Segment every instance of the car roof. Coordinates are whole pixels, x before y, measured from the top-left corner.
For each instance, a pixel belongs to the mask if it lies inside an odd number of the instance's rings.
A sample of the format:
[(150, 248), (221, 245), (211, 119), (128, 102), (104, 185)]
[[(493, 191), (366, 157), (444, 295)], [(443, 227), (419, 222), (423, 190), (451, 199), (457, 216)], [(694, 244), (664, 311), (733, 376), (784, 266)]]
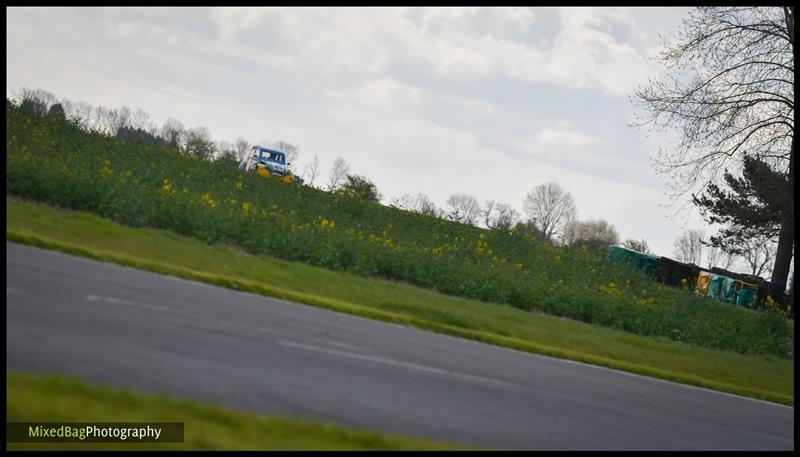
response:
[(285, 154), (285, 152), (280, 150), (260, 146), (258, 147), (259, 151), (266, 151), (272, 153)]

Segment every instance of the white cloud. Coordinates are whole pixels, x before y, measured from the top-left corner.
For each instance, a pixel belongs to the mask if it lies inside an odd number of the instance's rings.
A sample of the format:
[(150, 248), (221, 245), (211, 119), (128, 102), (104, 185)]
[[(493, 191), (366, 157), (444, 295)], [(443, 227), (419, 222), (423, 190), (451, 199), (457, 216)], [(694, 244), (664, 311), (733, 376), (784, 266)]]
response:
[(421, 91), (417, 88), (400, 82), (392, 78), (371, 79), (354, 90), (345, 91), (329, 90), (325, 91), (326, 95), (339, 100), (352, 99), (371, 107), (379, 109), (390, 109), (419, 106), (421, 101)]
[(228, 8), (215, 8), (211, 9), (210, 16), (212, 20), (217, 26), (222, 36), (229, 37), (239, 32), (257, 32), (269, 19), (270, 15), (280, 14), (279, 9), (267, 8), (253, 8), (232, 7)]
[(542, 128), (533, 138), (534, 145), (545, 146), (565, 146), (571, 148), (587, 146), (597, 141), (596, 139), (573, 128), (567, 120), (561, 120), (556, 128)]
[(145, 29), (146, 27), (138, 22), (126, 21), (112, 27), (114, 35), (121, 38), (126, 39), (134, 39), (144, 34)]
[(536, 13), (524, 8), (391, 8), (339, 8), (333, 9), (311, 8), (219, 8), (211, 11), (210, 16), (226, 46), (244, 46), (264, 52), (268, 48), (265, 41), (276, 40), (293, 53), (280, 55), (285, 60), (291, 60), (293, 69), (330, 74), (382, 74), (398, 61), (418, 62), (439, 78), (456, 79), (501, 77), (575, 88), (598, 88), (611, 95), (626, 95), (655, 69), (643, 50), (618, 40), (606, 28), (611, 26), (624, 28), (631, 36), (642, 37), (629, 14), (620, 9), (599, 9), (569, 8), (559, 10), (561, 28), (553, 40), (542, 42), (527, 41), (524, 36), (536, 22)]
[(598, 153), (603, 145), (603, 140), (583, 132), (573, 127), (568, 120), (562, 119), (555, 125), (542, 127), (530, 135), (513, 141), (513, 146), (534, 160), (543, 160), (553, 163), (558, 163), (566, 167), (575, 164), (588, 165), (599, 167), (606, 165), (610, 158), (606, 155)]
[(406, 9), (402, 12), (409, 17), (413, 17), (425, 32), (432, 35), (451, 35), (480, 36), (484, 35), (511, 36), (529, 31), (536, 20), (536, 15), (531, 8), (509, 7), (465, 7), (461, 8), (445, 7), (430, 7), (432, 8)]
[(545, 83), (573, 88), (597, 88), (610, 95), (617, 96), (627, 95), (649, 75), (656, 71), (655, 65), (649, 61), (645, 50), (640, 50), (627, 43), (620, 43), (605, 27), (611, 24), (632, 28), (630, 18), (623, 13), (609, 14), (606, 10), (594, 9), (569, 8), (560, 11), (561, 27), (551, 44), (539, 45), (531, 43), (489, 39), (485, 38), (476, 42), (476, 46), (482, 46), (481, 55), (496, 56), (496, 65), (503, 68), (506, 76), (534, 83)]
[(385, 69), (390, 60), (385, 44), (381, 40), (381, 21), (375, 19), (386, 15), (381, 9), (343, 8), (216, 8), (210, 11), (210, 19), (217, 29), (218, 34), (227, 47), (243, 46), (252, 51), (251, 55), (268, 52), (287, 63), (293, 71), (302, 71), (329, 75), (340, 74), (378, 73)]

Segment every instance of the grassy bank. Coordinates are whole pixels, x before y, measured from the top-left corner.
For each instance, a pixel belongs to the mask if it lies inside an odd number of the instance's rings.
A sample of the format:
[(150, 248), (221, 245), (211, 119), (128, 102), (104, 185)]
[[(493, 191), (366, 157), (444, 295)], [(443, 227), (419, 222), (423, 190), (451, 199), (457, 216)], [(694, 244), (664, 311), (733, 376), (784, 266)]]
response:
[(352, 429), (328, 423), (262, 416), (164, 396), (138, 393), (90, 384), (80, 380), (50, 375), (9, 372), (7, 376), (7, 422), (184, 422), (184, 443), (7, 443), (8, 450), (238, 450), (436, 450), (459, 449), (454, 445), (427, 440)]
[(538, 313), (525, 311), (510, 306), (453, 297), (395, 282), (336, 272), (299, 263), (249, 255), (229, 246), (207, 244), (166, 231), (127, 227), (87, 213), (63, 210), (7, 196), (7, 239), (88, 257), (262, 294), (375, 319), (395, 322), (526, 351), (570, 359), (787, 404), (793, 404), (794, 359), (739, 354), (680, 343), (665, 338), (647, 337)]
[(85, 211), (134, 227), (156, 227), (211, 244), (222, 243), (236, 246), (243, 251), (367, 277), (377, 276), (405, 282), (453, 296), (512, 306), (520, 310), (540, 312), (640, 335), (657, 336), (705, 347), (753, 355), (770, 355), (792, 359), (794, 347), (793, 324), (772, 313), (745, 309), (658, 284), (639, 271), (605, 261), (602, 256), (590, 251), (558, 248), (538, 241), (532, 235), (518, 230), (487, 230), (302, 186), (287, 186), (274, 179), (261, 179), (257, 174), (240, 172), (234, 164), (195, 159), (179, 148), (166, 149), (139, 142), (123, 141), (88, 132), (52, 116), (33, 116), (7, 102), (7, 192), (67, 208)]

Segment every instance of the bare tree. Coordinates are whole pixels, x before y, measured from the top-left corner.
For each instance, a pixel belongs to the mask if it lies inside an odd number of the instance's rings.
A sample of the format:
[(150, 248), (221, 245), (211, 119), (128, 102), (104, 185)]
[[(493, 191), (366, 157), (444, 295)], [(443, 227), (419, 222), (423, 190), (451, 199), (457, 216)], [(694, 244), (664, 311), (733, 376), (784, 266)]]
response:
[(674, 254), (677, 260), (683, 262), (692, 263), (699, 266), (705, 264), (708, 269), (716, 267), (724, 269), (730, 269), (735, 263), (737, 259), (737, 254), (720, 248), (716, 246), (711, 245), (703, 230), (690, 229), (683, 232), (676, 240)]
[[(701, 7), (684, 21), (681, 32), (673, 43), (665, 43), (659, 57), (671, 73), (668, 81), (652, 81), (635, 92), (632, 100), (643, 108), (645, 114), (637, 116), (637, 126), (649, 125), (656, 130), (678, 130), (681, 135), (677, 147), (661, 150), (655, 160), (656, 170), (672, 179), (674, 201), (689, 193), (704, 191), (708, 185), (719, 181), (726, 166), (739, 167), (742, 155), (754, 156), (787, 175), (789, 188), (793, 188), (794, 176), (794, 82), (793, 49), (794, 7)], [(794, 211), (786, 211), (783, 217), (772, 280), (785, 283), (791, 263), (794, 238)]]
[(495, 216), (497, 203), (493, 200), (487, 200), (482, 211), (483, 220), (484, 224), (487, 228), (491, 228), (490, 223), (491, 225)]
[(327, 190), (332, 191), (336, 189), (342, 183), (345, 178), (350, 172), (350, 167), (343, 157), (337, 157), (334, 162), (331, 171), (327, 185)]
[[(158, 125), (153, 122), (148, 122), (147, 131), (150, 136), (154, 138), (158, 138), (158, 139), (163, 141), (163, 138), (161, 138), (161, 129)], [(166, 143), (166, 141), (163, 142)]]
[(521, 218), (519, 212), (508, 204), (501, 203), (496, 206), (497, 210), (497, 215), (495, 218), (491, 228), (495, 230), (503, 230), (507, 231), (520, 221)]
[(113, 133), (116, 134), (120, 129), (131, 126), (131, 122), (132, 114), (130, 109), (126, 106), (121, 106), (117, 111), (116, 124), (112, 127), (114, 127)]
[(416, 197), (413, 204), (413, 211), (422, 214), (435, 217), (443, 217), (443, 212), (426, 194), (419, 193)]
[(306, 184), (307, 185), (313, 187), (314, 180), (319, 176), (320, 170), (320, 161), (316, 153), (312, 162), (306, 166), (303, 172), (303, 178)]
[(109, 108), (101, 106), (94, 110), (100, 129), (109, 136), (116, 136), (121, 129), (130, 127), (131, 112), (129, 108), (124, 106), (118, 109)]
[(765, 272), (769, 271), (775, 260), (776, 246), (774, 240), (764, 236), (755, 236), (743, 241), (740, 246), (736, 246), (733, 250), (738, 253), (749, 269), (750, 273), (756, 276), (760, 276)]
[(563, 229), (576, 218), (576, 208), (571, 194), (565, 191), (554, 181), (534, 187), (526, 196), (523, 201), (523, 209), (528, 215), (530, 219), (542, 233), (546, 240), (551, 240), (556, 236), (563, 236)]
[(579, 247), (584, 246), (590, 249), (601, 251), (607, 250), (611, 244), (619, 243), (619, 236), (614, 226), (606, 221), (601, 219), (596, 220), (582, 221), (574, 221), (567, 225), (563, 239), (565, 245), (571, 247)]
[(482, 214), (484, 218), (484, 223), (486, 227), (492, 230), (509, 230), (519, 222), (520, 216), (518, 212), (508, 204), (498, 203), (492, 200), (488, 200), (486, 203)]
[(658, 57), (672, 73), (669, 82), (653, 81), (636, 91), (633, 100), (647, 112), (636, 117), (640, 125), (651, 124), (658, 129), (679, 129), (682, 133), (680, 145), (672, 150), (662, 150), (657, 161), (660, 170), (670, 174), (677, 173), (675, 183), (682, 194), (713, 179), (727, 161), (741, 153), (778, 158), (788, 164), (793, 126), (793, 51), (786, 11), (779, 7), (715, 7), (700, 8), (684, 21), (682, 30), (675, 42), (665, 44)]
[(241, 137), (238, 137), (234, 144), (234, 149), (236, 153), (236, 160), (241, 161), (246, 155), (249, 151), (250, 145), (248, 141)]
[(80, 125), (80, 122), (75, 122), (78, 121), (75, 117), (75, 103), (65, 98), (63, 98), (60, 102), (64, 109), (66, 119), (76, 125)]
[(405, 210), (436, 217), (443, 217), (444, 213), (426, 194), (419, 193), (414, 196), (407, 193), (399, 197), (394, 198), (389, 205), (392, 207)]
[(413, 211), (414, 199), (410, 194), (406, 193), (399, 197), (395, 197), (389, 204), (390, 207), (406, 210)]
[(637, 240), (630, 238), (632, 239), (627, 239), (621, 243), (621, 246), (630, 249), (643, 253), (648, 254), (653, 254), (649, 247), (649, 246), (645, 239)]
[(448, 198), (447, 203), (450, 207), (450, 212), (448, 217), (452, 220), (470, 225), (474, 225), (478, 220), (481, 213), (481, 209), (479, 201), (473, 196), (466, 194), (453, 194)]
[(56, 97), (48, 91), (41, 89), (31, 89), (23, 87), (23, 88), (17, 91), (17, 95), (16, 97), (20, 107), (30, 115), (41, 116), (46, 116), (51, 105), (57, 102)]
[(130, 127), (137, 129), (145, 130), (148, 128), (150, 116), (146, 111), (141, 108), (137, 108), (132, 111), (130, 118)]
[(677, 238), (674, 244), (675, 249), (674, 254), (677, 260), (681, 262), (692, 263), (696, 265), (700, 265), (703, 257), (703, 243), (705, 235), (704, 231), (700, 230), (686, 230)]
[(186, 136), (186, 132), (183, 124), (179, 121), (172, 118), (168, 118), (163, 125), (161, 131), (161, 137), (173, 147), (182, 146)]
[(99, 106), (94, 109), (94, 123), (98, 131), (107, 134), (112, 134), (112, 127), (115, 122), (115, 118), (116, 114), (114, 110), (104, 106)]
[(62, 103), (64, 106), (67, 118), (74, 124), (85, 130), (90, 130), (93, 126), (93, 113), (94, 109), (93, 106), (83, 101), (72, 102), (63, 98)]
[(707, 243), (707, 240), (703, 240), (705, 249), (704, 250), (708, 269), (711, 268), (717, 267), (725, 269), (730, 269), (734, 264), (737, 258), (736, 254), (726, 251), (719, 247)]

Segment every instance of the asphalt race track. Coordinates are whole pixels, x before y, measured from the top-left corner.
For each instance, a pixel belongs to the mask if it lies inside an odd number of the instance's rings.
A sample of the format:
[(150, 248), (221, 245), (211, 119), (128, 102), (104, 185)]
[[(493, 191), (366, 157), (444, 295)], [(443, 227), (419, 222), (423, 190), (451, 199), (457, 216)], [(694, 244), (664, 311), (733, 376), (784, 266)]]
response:
[(170, 394), (266, 414), (328, 420), (357, 427), (473, 445), (511, 449), (568, 449), (789, 450), (794, 448), (794, 408), (567, 361), (522, 352), (151, 273), (7, 242), (7, 370), (60, 373), (126, 388)]

